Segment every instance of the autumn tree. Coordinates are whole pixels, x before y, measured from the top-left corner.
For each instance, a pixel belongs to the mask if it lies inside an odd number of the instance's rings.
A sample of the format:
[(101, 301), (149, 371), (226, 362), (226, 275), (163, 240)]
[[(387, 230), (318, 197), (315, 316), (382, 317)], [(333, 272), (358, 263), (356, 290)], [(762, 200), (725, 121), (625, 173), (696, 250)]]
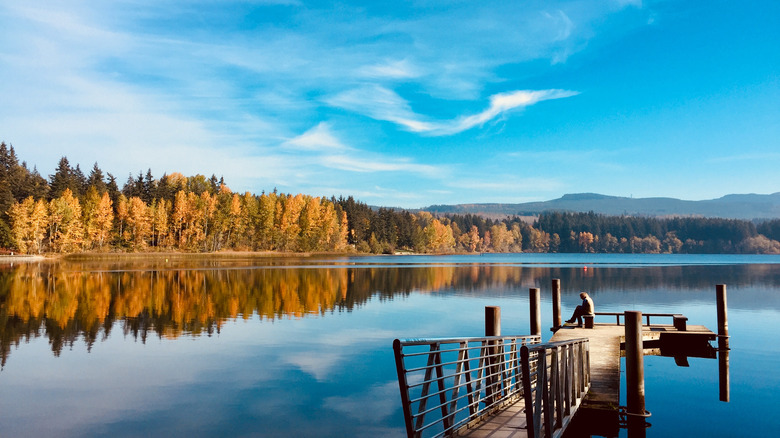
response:
[(278, 249), (285, 251), (293, 251), (297, 250), (298, 236), (301, 229), (299, 221), (300, 215), (306, 201), (303, 194), (287, 195), (278, 197), (278, 202), (277, 219), (275, 223), (278, 224), (279, 238)]
[(123, 234), (123, 240), (129, 243), (133, 249), (137, 250), (146, 248), (149, 238), (150, 240), (152, 225), (152, 219), (149, 206), (139, 197), (134, 196), (128, 200), (127, 225)]
[(153, 246), (160, 247), (166, 247), (170, 245), (169, 230), (169, 221), (171, 206), (171, 202), (165, 199), (156, 199), (153, 204), (151, 215), (152, 217), (151, 242)]
[(30, 196), (20, 203), (16, 202), (12, 205), (9, 212), (12, 222), (12, 232), (13, 240), (20, 252), (25, 253), (41, 253), (43, 244), (42, 243), (46, 233), (48, 218), (47, 204), (41, 199), (35, 200)]
[(512, 234), (506, 227), (505, 223), (494, 224), (490, 229), (490, 233), (492, 241), (492, 247), (495, 252), (504, 253), (509, 252), (510, 246), (513, 242)]
[(113, 204), (106, 190), (100, 196), (95, 185), (90, 185), (85, 196), (84, 209), (83, 213), (86, 236), (86, 242), (89, 247), (96, 247), (102, 250), (111, 235), (114, 219)]
[(81, 249), (84, 239), (84, 231), (83, 227), (81, 206), (79, 201), (73, 194), (69, 188), (66, 188), (60, 197), (51, 200), (49, 204), (50, 228), (50, 237), (54, 250), (60, 252), (73, 252)]
[(447, 252), (451, 252), (454, 247), (455, 243), (451, 228), (443, 224), (437, 219), (432, 219), (423, 230), (425, 238), (425, 247), (428, 252), (440, 253)]
[(479, 231), (476, 225), (472, 225), (470, 229), (467, 233), (463, 233), (460, 237), (459, 242), (463, 247), (463, 248), (469, 252), (475, 252), (481, 245), (482, 240), (479, 234)]

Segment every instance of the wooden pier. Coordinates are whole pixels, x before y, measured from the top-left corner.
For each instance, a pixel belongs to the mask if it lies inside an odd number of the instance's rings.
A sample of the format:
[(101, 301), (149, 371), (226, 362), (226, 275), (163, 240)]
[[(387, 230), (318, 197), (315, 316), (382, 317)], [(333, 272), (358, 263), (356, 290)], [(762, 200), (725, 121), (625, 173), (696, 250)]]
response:
[[(535, 345), (531, 343), (522, 346), (523, 382), (524, 392), (508, 392), (504, 389), (488, 391), (485, 399), (469, 398), (470, 409), (483, 403), (489, 408), (454, 425), (457, 388), (448, 400), (440, 359), (428, 360), (428, 368), (437, 370), (438, 381), (429, 370), (422, 382), (438, 382), (445, 428), (438, 436), (464, 436), (480, 438), (530, 437), (543, 436), (560, 437), (576, 415), (577, 431), (608, 437), (617, 437), (621, 424), (643, 432), (635, 436), (644, 436), (645, 418), (649, 414), (645, 409), (643, 355), (659, 355), (673, 357), (678, 366), (688, 366), (687, 357), (716, 358), (715, 351), (709, 343), (717, 338), (720, 352), (717, 356), (725, 365), (725, 380), (721, 378), (721, 400), (728, 401), (728, 333), (725, 299), (725, 285), (718, 285), (718, 335), (702, 325), (687, 325), (687, 318), (678, 314), (644, 314), (634, 311), (622, 313), (597, 313), (586, 320), (584, 328), (568, 325), (553, 327), (554, 335), (548, 343)], [(434, 409), (427, 409), (424, 400), (418, 410), (421, 414), (415, 417), (408, 408), (410, 398), (403, 355), (397, 347), (397, 362), (409, 436), (423, 436), (422, 417)], [(500, 334), (500, 310), (486, 307), (486, 324), (498, 328), (485, 329), (492, 337), (482, 339), (479, 379), (486, 379), (492, 372), (490, 358), (495, 357), (487, 345)], [(502, 369), (513, 370), (510, 376), (501, 371), (501, 378), (494, 382), (506, 382), (519, 389), (516, 350), (511, 353), (501, 353)], [(538, 337), (539, 321), (537, 289), (531, 289), (531, 336)], [(621, 359), (626, 355), (626, 401), (620, 401), (621, 375)], [(469, 379), (468, 366), (461, 358), (453, 376), (464, 374)], [(494, 384), (485, 380), (476, 386), (476, 394)], [(431, 355), (440, 348), (437, 342), (430, 347)], [(412, 427), (412, 417), (417, 418), (418, 428)], [(461, 339), (461, 352), (465, 350), (466, 341)], [(552, 319), (560, 325), (560, 313)], [(499, 316), (487, 318), (489, 310)], [(451, 426), (446, 427), (448, 415)], [(553, 289), (555, 302), (555, 279)], [(422, 341), (405, 343), (411, 345)]]
[[(591, 388), (579, 408), (580, 415), (589, 415), (598, 419), (591, 422), (600, 424), (604, 436), (617, 435), (619, 409), (621, 405), (620, 394), (622, 345), (625, 339), (625, 326), (612, 323), (595, 323), (592, 329), (565, 326), (556, 331), (550, 342), (556, 342), (585, 338), (589, 340), (590, 350)], [(645, 345), (645, 354), (661, 355), (661, 345), (666, 349), (668, 341), (677, 346), (682, 342), (686, 345), (699, 345), (717, 339), (714, 333), (702, 325), (687, 326), (685, 331), (678, 330), (671, 324), (655, 324), (642, 326), (642, 338)], [(525, 404), (522, 399), (497, 415), (488, 419), (461, 435), (477, 438), (500, 437), (528, 437), (526, 430)], [(660, 344), (663, 335), (664, 343)]]

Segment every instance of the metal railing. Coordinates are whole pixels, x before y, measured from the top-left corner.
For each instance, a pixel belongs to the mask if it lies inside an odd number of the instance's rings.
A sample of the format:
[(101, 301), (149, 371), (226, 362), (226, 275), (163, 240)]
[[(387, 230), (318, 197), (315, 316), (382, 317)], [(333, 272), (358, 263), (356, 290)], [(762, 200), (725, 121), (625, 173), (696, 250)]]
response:
[(523, 394), (522, 366), (520, 360), (520, 349), (541, 342), (540, 336), (503, 336), (474, 338), (394, 340), (393, 345), (407, 433), (409, 437), (448, 436), (519, 399)]
[(560, 437), (578, 409), (581, 402), (590, 387), (590, 366), (589, 343), (587, 338), (521, 347), (521, 357), (527, 427), (528, 437)]
[[(646, 318), (646, 325), (651, 325), (650, 320), (651, 317), (656, 318), (671, 318), (675, 327), (684, 331), (686, 328), (688, 318), (683, 315), (679, 314), (653, 313), (643, 313), (642, 316)], [(621, 325), (621, 317), (624, 317), (624, 312), (596, 312), (594, 316), (615, 316), (615, 325)]]

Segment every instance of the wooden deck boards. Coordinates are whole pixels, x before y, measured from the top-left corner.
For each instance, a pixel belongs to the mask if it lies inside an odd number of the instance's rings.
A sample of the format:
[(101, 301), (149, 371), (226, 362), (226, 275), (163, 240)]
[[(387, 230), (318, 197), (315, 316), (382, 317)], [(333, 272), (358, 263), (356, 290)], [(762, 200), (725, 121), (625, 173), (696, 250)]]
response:
[(570, 327), (564, 327), (556, 332), (550, 341), (555, 342), (585, 337), (589, 339), (591, 375), (591, 388), (580, 407), (609, 410), (614, 410), (619, 406), (620, 384), (620, 343), (624, 333), (624, 326), (596, 324), (593, 329), (589, 329)]
[(474, 427), (460, 432), (459, 436), (465, 436), (475, 438), (523, 438), (527, 437), (526, 425), (527, 425), (524, 408), (526, 404), (522, 398), (520, 400), (510, 405), (505, 409)]

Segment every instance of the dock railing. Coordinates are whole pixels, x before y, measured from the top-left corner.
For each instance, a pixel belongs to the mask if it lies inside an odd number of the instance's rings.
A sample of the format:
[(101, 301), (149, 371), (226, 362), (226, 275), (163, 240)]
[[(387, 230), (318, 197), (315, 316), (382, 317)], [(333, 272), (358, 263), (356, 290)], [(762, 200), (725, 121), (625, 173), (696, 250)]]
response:
[(488, 337), (394, 340), (393, 345), (406, 428), (408, 437), (449, 436), (520, 399), (523, 395), (523, 369), (527, 367), (520, 363), (520, 350), (540, 342), (540, 336), (492, 336)]
[[(688, 318), (686, 316), (679, 314), (655, 313), (642, 313), (642, 315), (646, 320), (646, 325), (651, 325), (650, 318), (671, 318), (673, 326), (679, 330), (685, 331), (687, 327), (687, 322)], [(621, 323), (621, 318), (624, 318), (624, 312), (595, 312), (595, 317), (604, 316), (615, 316), (615, 325), (624, 325), (625, 322)]]
[(541, 437), (560, 437), (578, 409), (584, 397), (590, 388), (590, 366), (589, 343), (587, 337), (560, 342), (523, 346), (521, 350), (521, 358), (527, 428), (527, 436), (532, 438)]

